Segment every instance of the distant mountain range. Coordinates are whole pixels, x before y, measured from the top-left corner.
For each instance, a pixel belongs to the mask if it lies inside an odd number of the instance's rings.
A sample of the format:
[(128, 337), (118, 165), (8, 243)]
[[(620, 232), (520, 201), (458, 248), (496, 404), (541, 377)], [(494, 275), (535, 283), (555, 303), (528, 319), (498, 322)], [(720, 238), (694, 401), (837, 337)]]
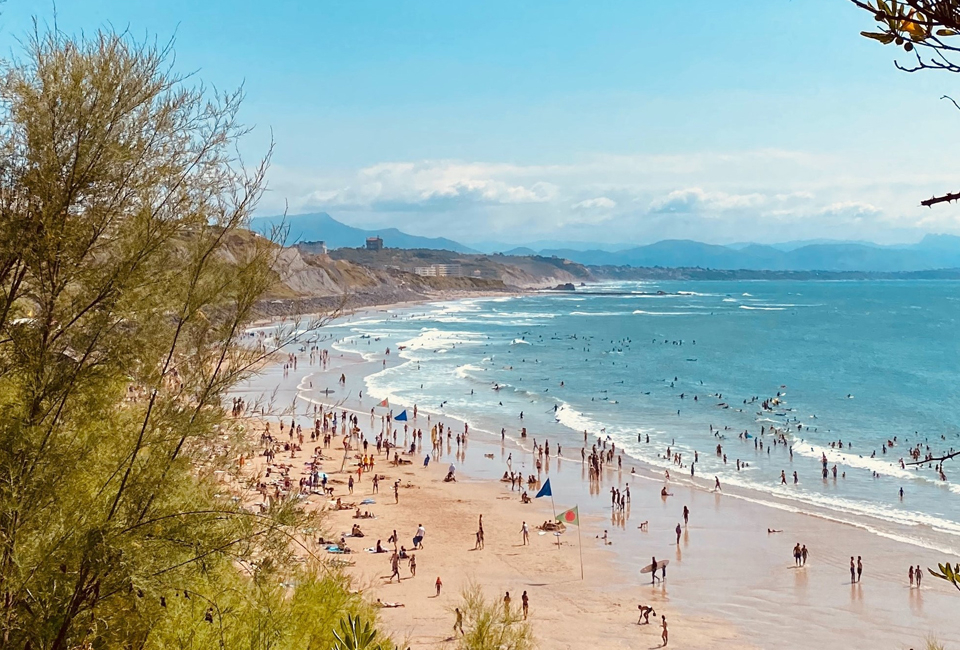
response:
[(297, 243), (309, 241), (324, 241), (329, 249), (342, 248), (356, 248), (364, 246), (366, 238), (378, 236), (383, 239), (385, 247), (408, 249), (420, 248), (424, 249), (447, 250), (463, 253), (472, 253), (476, 251), (455, 241), (441, 237), (435, 238), (411, 235), (394, 228), (371, 230), (357, 228), (341, 223), (326, 213), (317, 213), (288, 216), (258, 217), (252, 220), (251, 229), (262, 234), (269, 234), (274, 226), (283, 223), (288, 229), (286, 244), (291, 246)]
[(920, 243), (885, 248), (876, 244), (847, 242), (807, 244), (785, 249), (778, 246), (749, 244), (739, 248), (708, 244), (687, 240), (668, 240), (615, 252), (597, 250), (581, 251), (570, 249), (541, 250), (540, 255), (561, 257), (587, 265), (596, 266), (604, 265), (640, 267), (694, 267), (725, 270), (833, 271), (892, 272), (917, 271), (960, 267), (960, 237), (945, 235), (927, 235)]
[[(559, 257), (590, 266), (613, 266), (716, 269), (725, 270), (908, 272), (960, 267), (960, 236), (930, 234), (915, 244), (884, 246), (868, 242), (821, 240), (764, 245), (752, 243), (724, 245), (707, 244), (690, 240), (666, 240), (647, 245), (617, 250), (613, 247), (601, 249), (598, 243), (588, 249), (565, 242), (566, 246), (551, 248), (538, 245), (555, 242), (536, 242), (528, 246), (503, 250), (507, 247), (488, 241), (475, 247), (486, 252), (498, 251), (505, 255)], [(448, 250), (460, 253), (478, 253), (475, 249), (450, 239), (425, 237), (407, 234), (395, 228), (368, 230), (347, 226), (325, 213), (286, 216), (285, 222), (289, 228), (287, 245), (308, 241), (325, 241), (329, 249), (363, 247), (367, 237), (380, 236), (387, 248)], [(283, 219), (279, 217), (261, 217), (253, 220), (253, 229), (264, 234)]]

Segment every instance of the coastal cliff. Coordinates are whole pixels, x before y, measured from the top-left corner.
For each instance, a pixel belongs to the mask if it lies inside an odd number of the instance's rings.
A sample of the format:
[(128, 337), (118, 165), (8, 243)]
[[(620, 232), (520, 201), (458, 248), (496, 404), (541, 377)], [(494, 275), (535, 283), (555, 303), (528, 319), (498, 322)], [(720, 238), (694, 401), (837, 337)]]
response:
[[(307, 247), (292, 246), (279, 251), (277, 267), (278, 283), (263, 302), (260, 311), (266, 316), (325, 311), (340, 307), (350, 309), (374, 305), (423, 300), (438, 300), (469, 296), (552, 288), (558, 285), (574, 285), (595, 280), (589, 270), (582, 265), (559, 258), (464, 254), (449, 251), (384, 249), (377, 251), (362, 249), (339, 249), (326, 254), (315, 254)], [(449, 272), (449, 275), (427, 275), (431, 272)]]

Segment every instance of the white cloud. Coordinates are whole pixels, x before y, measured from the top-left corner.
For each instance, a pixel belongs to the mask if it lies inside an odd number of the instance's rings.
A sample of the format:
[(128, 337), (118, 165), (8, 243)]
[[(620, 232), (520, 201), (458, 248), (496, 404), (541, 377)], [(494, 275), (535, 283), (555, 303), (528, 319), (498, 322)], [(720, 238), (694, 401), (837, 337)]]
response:
[(571, 207), (575, 210), (595, 210), (593, 209), (609, 210), (615, 208), (618, 204), (613, 200), (604, 196), (583, 200), (573, 204)]
[(261, 214), (278, 213), (287, 198), (291, 213), (325, 210), (353, 225), (372, 227), (394, 226), (420, 234), (447, 236), (467, 242), (499, 238), (511, 241), (560, 238), (641, 243), (671, 237), (717, 241), (771, 241), (824, 237), (878, 240), (885, 243), (919, 239), (923, 230), (960, 233), (960, 208), (947, 205), (930, 212), (918, 206), (919, 198), (953, 188), (960, 171), (944, 166), (934, 176), (894, 170), (871, 160), (854, 166), (843, 156), (772, 150), (742, 152), (628, 156), (603, 154), (554, 165), (436, 160), (382, 162), (357, 169), (314, 171), (273, 168), (271, 190)]
[(302, 203), (325, 208), (358, 209), (378, 209), (386, 211), (428, 209), (432, 207), (451, 207), (462, 203), (511, 204), (540, 203), (552, 200), (558, 189), (547, 181), (537, 181), (526, 185), (513, 180), (516, 169), (510, 166), (460, 163), (445, 161), (427, 161), (418, 163), (404, 162), (381, 163), (361, 169), (346, 185), (335, 189), (316, 190), (307, 194)]
[(867, 217), (881, 214), (882, 210), (868, 203), (857, 201), (840, 201), (828, 205), (821, 209), (819, 213), (826, 216), (859, 217)]
[(678, 213), (717, 212), (756, 207), (762, 205), (768, 201), (767, 197), (760, 193), (738, 194), (728, 194), (724, 192), (707, 192), (700, 188), (695, 187), (681, 190), (676, 190), (663, 197), (658, 198), (651, 202), (650, 211), (654, 213)]

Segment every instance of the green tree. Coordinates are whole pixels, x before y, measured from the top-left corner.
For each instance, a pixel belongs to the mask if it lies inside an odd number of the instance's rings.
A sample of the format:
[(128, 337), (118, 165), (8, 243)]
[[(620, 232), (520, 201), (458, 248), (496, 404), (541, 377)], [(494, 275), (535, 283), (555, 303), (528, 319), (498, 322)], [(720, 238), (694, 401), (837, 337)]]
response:
[[(294, 504), (280, 504), (266, 513), (250, 512), (216, 485), (215, 472), (232, 471), (243, 431), (223, 411), (228, 391), (257, 370), (266, 352), (244, 342), (245, 330), (263, 296), (277, 281), (276, 263), (281, 246), (244, 228), (263, 191), (267, 159), (247, 168), (235, 148), (245, 130), (236, 120), (242, 93), (215, 93), (172, 71), (169, 48), (135, 42), (126, 35), (106, 31), (79, 39), (36, 29), (21, 58), (0, 63), (0, 599), (0, 632), (3, 647), (61, 650), (72, 648), (330, 648), (334, 626), (343, 614), (367, 611), (357, 597), (348, 595), (344, 578), (317, 564), (310, 571), (296, 568), (293, 554), (311, 555), (298, 530), (314, 523)], [(278, 342), (294, 341), (306, 328), (293, 327)]]

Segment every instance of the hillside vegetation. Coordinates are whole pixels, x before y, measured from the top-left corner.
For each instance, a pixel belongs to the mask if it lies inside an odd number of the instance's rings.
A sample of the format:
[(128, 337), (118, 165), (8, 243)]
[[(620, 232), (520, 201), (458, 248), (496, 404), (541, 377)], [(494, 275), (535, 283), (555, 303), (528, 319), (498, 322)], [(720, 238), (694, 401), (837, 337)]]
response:
[[(376, 251), (361, 249), (339, 249), (327, 255), (311, 254), (296, 246), (282, 249), (276, 267), (279, 280), (262, 304), (261, 311), (266, 315), (280, 315), (299, 311), (307, 313), (342, 305), (347, 308), (425, 299), (443, 299), (472, 294), (506, 292), (527, 289), (551, 288), (559, 284), (588, 282), (594, 279), (587, 267), (558, 258), (463, 254), (450, 251), (387, 249)], [(437, 277), (416, 275), (415, 269), (434, 264), (461, 264), (461, 277)]]

